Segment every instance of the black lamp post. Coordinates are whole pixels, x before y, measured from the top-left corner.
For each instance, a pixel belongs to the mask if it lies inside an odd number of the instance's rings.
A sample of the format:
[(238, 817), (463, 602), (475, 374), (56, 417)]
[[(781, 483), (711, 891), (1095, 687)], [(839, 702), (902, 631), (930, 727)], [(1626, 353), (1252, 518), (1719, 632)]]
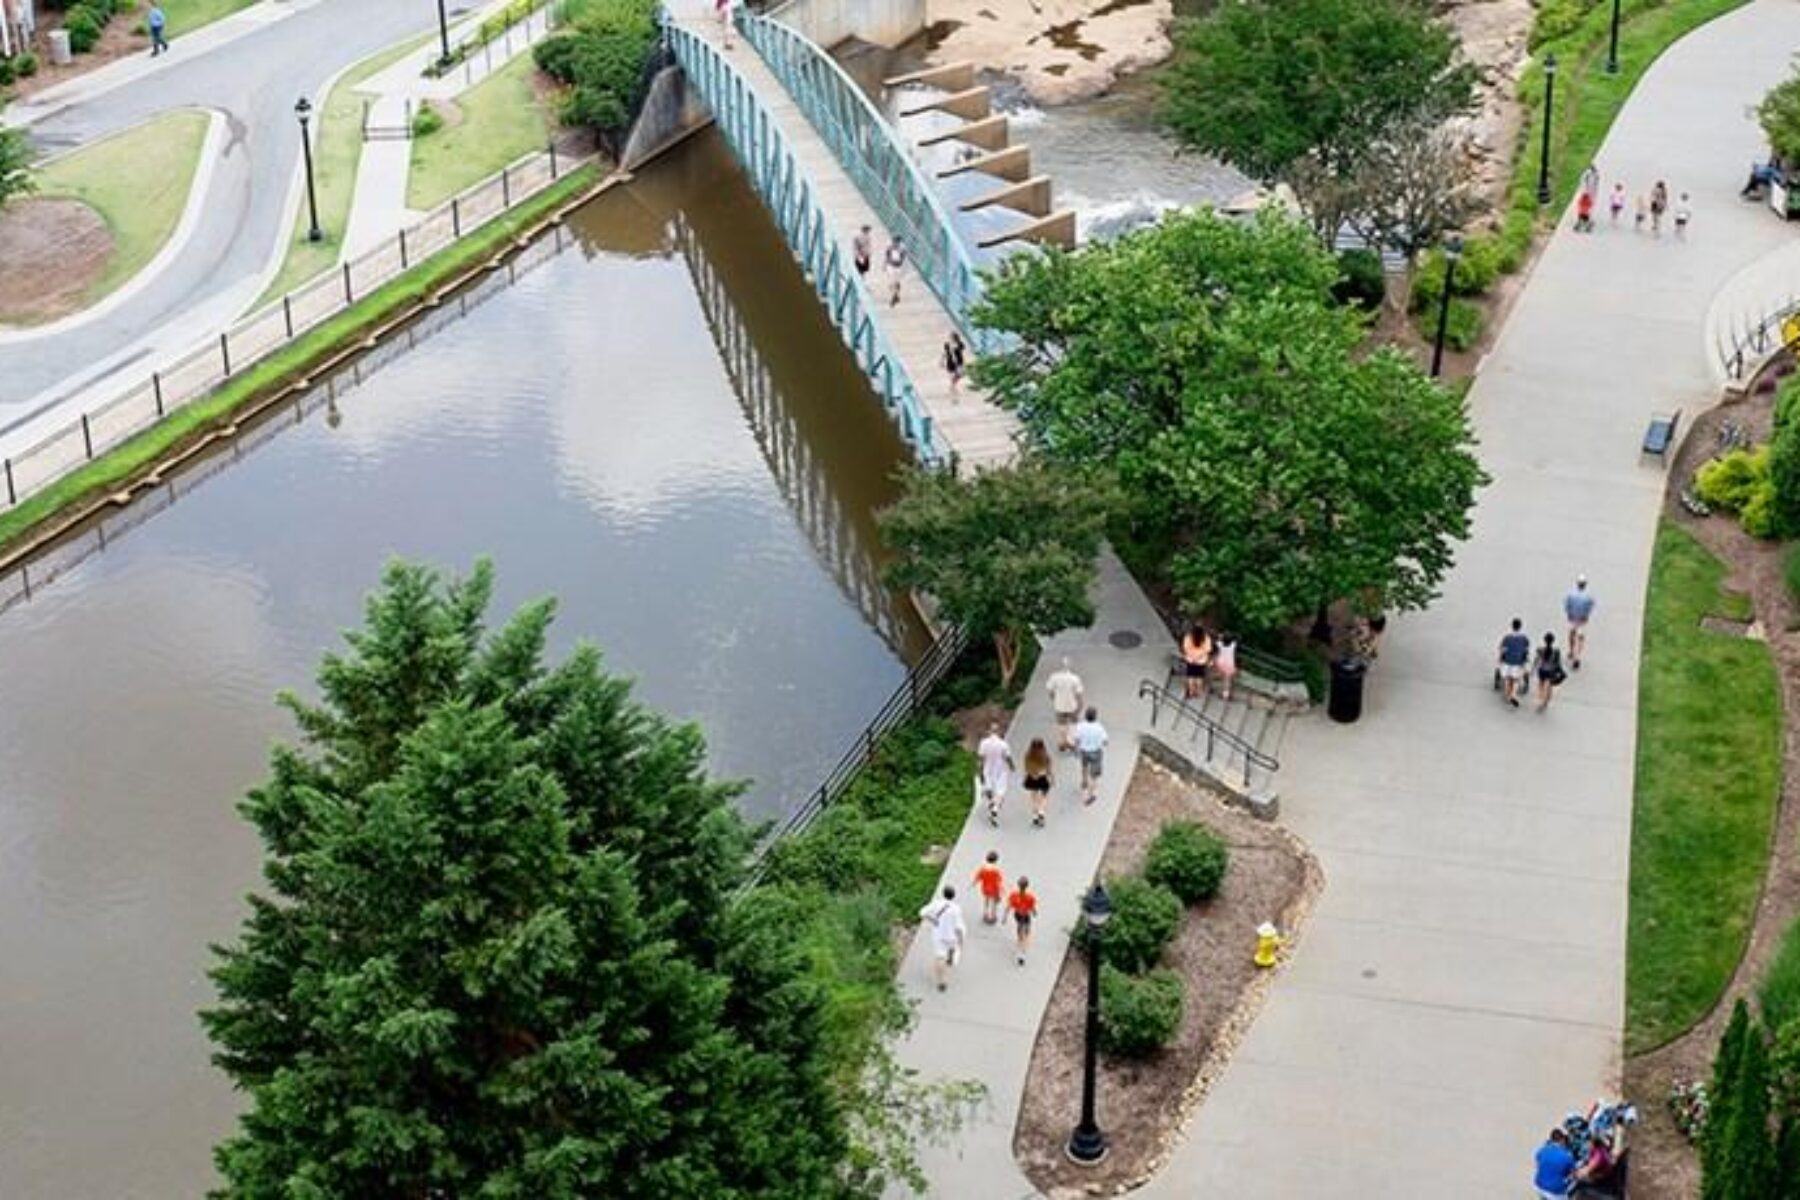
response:
[(1609, 53), (1605, 71), (1610, 75), (1615, 75), (1619, 74), (1618, 46), (1621, 4), (1619, 0), (1613, 0), (1611, 14)]
[(1095, 1103), (1098, 1039), (1099, 1035), (1101, 939), (1104, 926), (1112, 915), (1112, 902), (1102, 883), (1096, 880), (1082, 902), (1082, 914), (1090, 932), (1087, 949), (1089, 969), (1081, 1120), (1071, 1135), (1066, 1148), (1067, 1156), (1079, 1165), (1096, 1165), (1107, 1155), (1107, 1141), (1096, 1120)]
[(1537, 192), (1537, 201), (1539, 205), (1549, 204), (1551, 197), (1549, 178), (1549, 156), (1554, 94), (1554, 83), (1557, 65), (1554, 54), (1548, 54), (1544, 63), (1545, 87), (1545, 102), (1540, 163), (1540, 175)]
[(1453, 232), (1446, 237), (1443, 251), (1445, 262), (1445, 277), (1443, 283), (1439, 316), (1430, 373), (1433, 378), (1440, 376), (1445, 343), (1448, 316), (1456, 266), (1462, 249), (1462, 238)]
[(309, 216), (308, 241), (319, 242), (323, 236), (318, 220), (314, 174), (309, 135), (309, 120), (312, 107), (306, 97), (300, 97), (295, 106), (295, 111), (300, 124), (305, 171)]
[(447, 68), (451, 61), (451, 55), (447, 29), (447, 19), (445, 5), (445, 0), (437, 0), (437, 8), (441, 51), (439, 63), (441, 68)]

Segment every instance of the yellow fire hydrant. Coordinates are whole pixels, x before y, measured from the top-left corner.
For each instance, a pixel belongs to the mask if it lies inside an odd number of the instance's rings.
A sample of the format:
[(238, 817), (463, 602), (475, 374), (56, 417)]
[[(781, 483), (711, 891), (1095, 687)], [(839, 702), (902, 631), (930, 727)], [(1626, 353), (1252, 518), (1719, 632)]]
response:
[(1257, 942), (1253, 960), (1258, 968), (1268, 968), (1276, 965), (1278, 952), (1284, 941), (1276, 927), (1272, 923), (1264, 922), (1257, 930)]

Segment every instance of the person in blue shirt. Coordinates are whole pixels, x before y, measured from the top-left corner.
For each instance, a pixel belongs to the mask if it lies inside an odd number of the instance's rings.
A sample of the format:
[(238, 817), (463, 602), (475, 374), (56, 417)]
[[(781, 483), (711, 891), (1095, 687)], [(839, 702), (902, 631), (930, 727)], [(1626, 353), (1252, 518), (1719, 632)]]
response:
[(1574, 1156), (1569, 1147), (1567, 1134), (1560, 1128), (1552, 1128), (1546, 1141), (1536, 1152), (1534, 1185), (1541, 1200), (1565, 1200), (1573, 1184), (1576, 1168)]
[(1527, 667), (1531, 654), (1531, 642), (1529, 637), (1522, 632), (1522, 619), (1514, 618), (1511, 623), (1510, 630), (1500, 641), (1498, 652), (1498, 668), (1502, 680), (1505, 700), (1510, 706), (1519, 707), (1518, 693), (1525, 688)]
[(159, 2), (151, 5), (147, 18), (147, 25), (151, 40), (153, 57), (159, 55), (168, 49), (168, 43), (165, 35), (166, 23), (166, 16)]
[(1570, 669), (1576, 670), (1580, 669), (1582, 653), (1585, 647), (1585, 630), (1595, 606), (1595, 599), (1588, 589), (1588, 582), (1585, 576), (1579, 576), (1574, 587), (1564, 598), (1564, 608), (1569, 627)]

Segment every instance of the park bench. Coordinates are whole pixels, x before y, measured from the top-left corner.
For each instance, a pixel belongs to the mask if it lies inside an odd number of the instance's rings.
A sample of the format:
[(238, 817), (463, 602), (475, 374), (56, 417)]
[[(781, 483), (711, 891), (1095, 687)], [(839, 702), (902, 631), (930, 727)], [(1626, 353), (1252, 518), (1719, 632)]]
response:
[(1642, 445), (1642, 454), (1655, 457), (1666, 466), (1668, 452), (1675, 443), (1682, 413), (1680, 409), (1671, 414), (1653, 416), (1646, 430)]

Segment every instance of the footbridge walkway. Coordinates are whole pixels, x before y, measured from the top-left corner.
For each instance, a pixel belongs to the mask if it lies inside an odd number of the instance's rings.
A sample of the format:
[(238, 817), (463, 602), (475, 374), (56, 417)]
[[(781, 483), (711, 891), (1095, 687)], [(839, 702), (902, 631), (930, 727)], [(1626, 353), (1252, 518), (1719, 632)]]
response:
[[(981, 287), (974, 261), (922, 167), (868, 98), (821, 47), (776, 17), (740, 13), (732, 43), (704, 0), (672, 0), (666, 11), (669, 47), (773, 215), (838, 330), (922, 463), (977, 468), (1005, 464), (1016, 454), (1016, 419), (967, 387), (954, 391), (941, 352), (949, 333), (959, 330), (973, 354), (985, 341), (967, 314)], [(898, 303), (890, 303), (881, 255), (898, 238), (909, 255)], [(865, 224), (872, 229), (876, 264), (866, 281), (853, 268), (852, 239)]]

